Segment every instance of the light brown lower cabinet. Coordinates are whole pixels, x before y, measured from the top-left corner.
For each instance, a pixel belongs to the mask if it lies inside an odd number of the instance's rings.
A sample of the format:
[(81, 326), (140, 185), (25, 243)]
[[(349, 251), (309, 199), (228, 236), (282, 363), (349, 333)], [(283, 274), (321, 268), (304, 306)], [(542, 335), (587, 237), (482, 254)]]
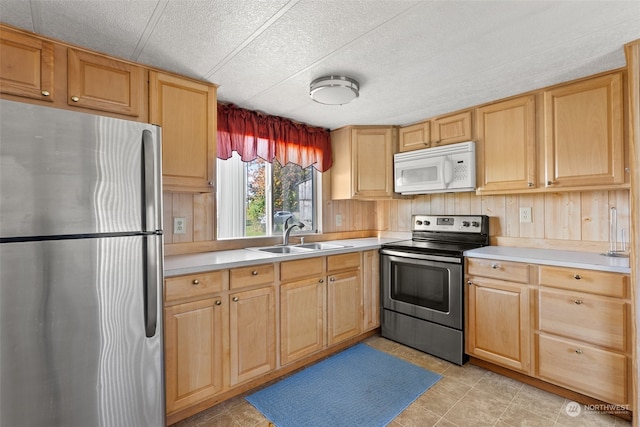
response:
[(167, 307), (164, 311), (165, 319), (164, 343), (165, 355), (166, 409), (168, 413), (179, 410), (217, 394), (223, 389), (223, 335), (225, 331), (225, 319), (228, 305), (221, 296)]
[[(630, 369), (632, 357), (630, 331), (629, 275), (572, 268), (467, 258), (467, 278), (469, 285), (467, 295), (467, 353), (480, 359), (521, 372), (547, 382), (611, 404), (626, 405), (632, 410)], [(528, 366), (527, 349), (533, 340), (533, 348), (528, 352), (532, 363)], [(511, 283), (503, 278), (510, 277), (524, 283)]]
[(332, 345), (360, 334), (362, 327), (362, 318), (361, 303), (362, 299), (359, 270), (353, 270), (328, 276), (327, 291), (327, 333), (328, 345)]
[(233, 386), (273, 370), (276, 366), (276, 329), (275, 290), (273, 286), (268, 286), (262, 288), (240, 292), (230, 293), (229, 323), (230, 327), (230, 385)]

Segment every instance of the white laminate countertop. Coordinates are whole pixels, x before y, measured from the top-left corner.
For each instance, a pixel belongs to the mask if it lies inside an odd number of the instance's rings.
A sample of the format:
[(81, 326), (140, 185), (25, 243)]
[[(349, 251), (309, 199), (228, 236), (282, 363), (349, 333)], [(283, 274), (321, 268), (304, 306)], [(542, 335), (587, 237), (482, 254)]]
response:
[(323, 243), (342, 245), (345, 247), (318, 251), (310, 251), (306, 253), (275, 254), (248, 249), (220, 251), (181, 255), (166, 256), (164, 260), (164, 277), (169, 277), (187, 274), (191, 274), (223, 269), (253, 265), (263, 263), (269, 263), (295, 259), (299, 259), (374, 249), (380, 248), (381, 245), (403, 239), (395, 238), (362, 238), (358, 239), (352, 239), (328, 241)]
[(547, 249), (499, 246), (488, 246), (470, 250), (464, 252), (465, 256), (469, 257), (510, 261), (586, 269), (596, 270), (629, 274), (631, 271), (629, 258), (613, 257), (606, 256), (596, 253)]

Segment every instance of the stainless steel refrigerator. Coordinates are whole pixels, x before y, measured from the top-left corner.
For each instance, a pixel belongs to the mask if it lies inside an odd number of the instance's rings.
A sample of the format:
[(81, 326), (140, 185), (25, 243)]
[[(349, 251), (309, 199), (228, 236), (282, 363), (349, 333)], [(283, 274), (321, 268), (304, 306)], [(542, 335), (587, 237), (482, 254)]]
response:
[(162, 338), (162, 278), (161, 128), (146, 124), (4, 100), (0, 100), (0, 426), (129, 427), (159, 427), (165, 425)]

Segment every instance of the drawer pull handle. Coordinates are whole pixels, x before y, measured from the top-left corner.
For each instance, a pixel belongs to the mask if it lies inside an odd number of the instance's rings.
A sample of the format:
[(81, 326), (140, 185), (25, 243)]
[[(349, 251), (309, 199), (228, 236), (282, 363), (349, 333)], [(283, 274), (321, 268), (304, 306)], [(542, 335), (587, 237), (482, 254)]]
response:
[(217, 300), (215, 303), (215, 305), (219, 305), (218, 306), (222, 304), (222, 301), (221, 300)]
[(473, 281), (472, 280), (468, 280), (467, 283), (469, 286), (473, 285)]
[(577, 354), (583, 354), (583, 350), (579, 349), (576, 349), (575, 352)]
[(238, 297), (234, 297), (233, 296), (232, 301), (237, 302), (239, 301), (239, 298)]
[(198, 285), (200, 283), (198, 279), (194, 279), (192, 282), (193, 285)]
[(257, 276), (258, 275), (258, 271), (254, 271), (256, 270), (252, 271), (252, 273), (250, 273), (254, 276)]
[(332, 282), (334, 282), (336, 279), (333, 277), (332, 276), (329, 280)]
[(574, 277), (574, 279), (579, 280), (583, 277), (580, 276), (582, 275), (576, 274), (572, 277)]
[(319, 279), (319, 283), (324, 283), (324, 279)]
[(528, 182), (528, 187), (534, 187), (534, 184), (532, 182)]
[(72, 96), (70, 99), (74, 102), (79, 102), (80, 98), (76, 96)]
[(50, 95), (50, 92), (46, 90), (44, 90), (41, 92), (42, 96), (45, 96), (46, 97)]
[(491, 268), (494, 269), (499, 269), (500, 267), (500, 265), (499, 264), (495, 264), (495, 263), (491, 265)]
[(580, 305), (583, 304), (583, 301), (579, 299), (575, 299), (577, 300), (574, 300), (574, 302), (576, 305)]

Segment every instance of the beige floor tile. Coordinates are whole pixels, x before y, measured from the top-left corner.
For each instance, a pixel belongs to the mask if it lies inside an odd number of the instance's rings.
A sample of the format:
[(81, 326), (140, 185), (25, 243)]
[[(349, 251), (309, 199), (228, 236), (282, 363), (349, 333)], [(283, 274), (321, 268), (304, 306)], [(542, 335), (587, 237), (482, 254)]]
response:
[(500, 418), (500, 422), (510, 426), (519, 427), (553, 427), (555, 424), (555, 419), (543, 417), (524, 408), (514, 405), (510, 405)]
[(616, 417), (606, 414), (585, 410), (583, 405), (580, 405), (581, 409), (579, 413), (572, 413), (576, 416), (570, 416), (564, 408), (571, 402), (565, 399), (565, 402), (561, 411), (560, 412), (556, 422), (556, 426), (561, 427), (611, 427), (616, 425)]
[(490, 415), (497, 421), (505, 411), (513, 398), (492, 392), (487, 392), (477, 388), (473, 388), (454, 407), (453, 410), (460, 404), (467, 405)]
[(490, 414), (478, 408), (472, 401), (463, 399), (455, 405), (450, 411), (445, 414), (444, 419), (460, 426), (472, 426), (476, 427), (493, 426), (498, 421), (498, 417)]
[(480, 367), (467, 363), (466, 365), (460, 366), (456, 365), (452, 365), (442, 373), (447, 378), (457, 379), (457, 380), (466, 384), (470, 386), (475, 386), (482, 378), (487, 372), (486, 370)]
[(460, 399), (472, 389), (472, 386), (468, 385), (463, 382), (461, 382), (459, 378), (454, 379), (445, 375), (444, 377), (428, 390), (433, 390), (443, 394), (447, 394), (457, 399)]
[(435, 425), (442, 417), (418, 405), (415, 402), (411, 405), (395, 418), (394, 421), (404, 427), (430, 427)]
[(512, 404), (525, 409), (545, 418), (556, 420), (561, 410), (563, 410), (565, 400), (564, 398), (529, 385), (523, 385), (523, 386), (515, 397)]
[(435, 426), (438, 427), (459, 427), (458, 425), (445, 419), (446, 418), (443, 418), (438, 421)]
[(431, 388), (424, 393), (414, 402), (418, 405), (438, 415), (442, 416), (448, 412), (460, 399), (455, 397), (448, 393), (441, 393)]

